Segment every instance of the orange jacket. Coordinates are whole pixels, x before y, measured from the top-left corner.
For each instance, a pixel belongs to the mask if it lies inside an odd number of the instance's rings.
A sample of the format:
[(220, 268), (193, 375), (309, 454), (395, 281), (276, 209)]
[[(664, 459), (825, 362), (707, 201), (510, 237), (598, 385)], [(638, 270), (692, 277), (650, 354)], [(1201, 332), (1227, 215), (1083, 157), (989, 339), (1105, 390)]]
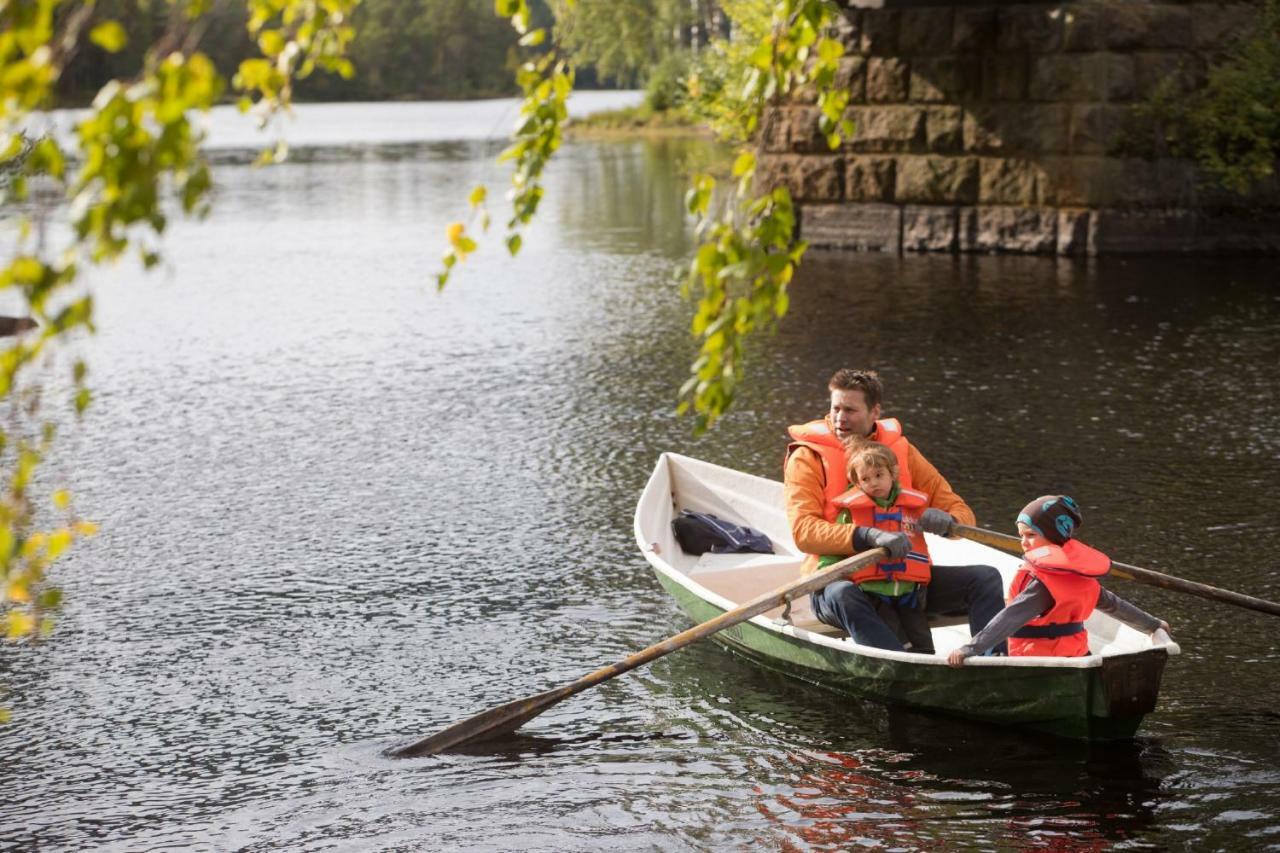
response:
[[(827, 505), (847, 488), (843, 450), (840, 446), (838, 465), (832, 453), (829, 463), (837, 473), (838, 489), (831, 487), (825, 472), (823, 457), (806, 441), (789, 446), (784, 471), (784, 491), (787, 515), (793, 538), (798, 548), (808, 556), (802, 567), (802, 574), (812, 573), (817, 567), (818, 555), (849, 555), (853, 553), (851, 527), (834, 522), (836, 510)], [(900, 483), (929, 496), (929, 505), (950, 513), (961, 524), (972, 525), (976, 522), (973, 512), (953, 490), (947, 481), (916, 447), (906, 443), (906, 466), (900, 466)], [(881, 421), (869, 439), (879, 441)], [(828, 418), (825, 424), (834, 441), (838, 444)]]
[(888, 580), (928, 584), (931, 577), (931, 559), (923, 533), (913, 524), (906, 526), (903, 521), (917, 521), (919, 515), (928, 505), (928, 495), (900, 486), (898, 495), (892, 507), (884, 508), (877, 506), (872, 498), (859, 489), (852, 489), (834, 500), (837, 507), (849, 509), (853, 526), (872, 527), (890, 532), (906, 532), (911, 542), (911, 550), (903, 560), (881, 562), (859, 570), (850, 577), (856, 583)]
[(1081, 656), (1088, 653), (1088, 635), (1083, 624), (1096, 606), (1102, 588), (1096, 578), (1109, 572), (1111, 561), (1105, 554), (1073, 538), (1060, 547), (1050, 544), (1029, 551), (1010, 585), (1009, 600), (1016, 598), (1034, 577), (1048, 588), (1054, 599), (1054, 606), (1013, 633), (1008, 640), (1009, 656)]

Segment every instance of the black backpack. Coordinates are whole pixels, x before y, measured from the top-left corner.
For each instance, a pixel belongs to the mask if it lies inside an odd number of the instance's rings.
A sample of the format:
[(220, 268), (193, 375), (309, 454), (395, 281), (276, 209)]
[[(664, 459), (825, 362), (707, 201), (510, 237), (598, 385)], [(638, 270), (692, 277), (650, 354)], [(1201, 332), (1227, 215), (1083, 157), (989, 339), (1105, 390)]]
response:
[(743, 552), (774, 553), (772, 542), (765, 534), (751, 528), (731, 523), (710, 514), (684, 510), (671, 522), (674, 534), (681, 547), (686, 553), (698, 555), (706, 553), (739, 553)]

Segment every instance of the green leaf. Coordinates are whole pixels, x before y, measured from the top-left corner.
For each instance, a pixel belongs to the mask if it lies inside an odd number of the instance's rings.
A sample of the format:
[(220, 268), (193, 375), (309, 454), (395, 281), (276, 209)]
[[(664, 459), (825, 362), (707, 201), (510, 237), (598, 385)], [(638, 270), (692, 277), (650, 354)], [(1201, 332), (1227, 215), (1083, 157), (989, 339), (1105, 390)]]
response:
[(485, 202), (487, 195), (487, 188), (483, 185), (477, 185), (471, 192), (468, 198), (469, 203), (472, 208), (477, 207)]
[(116, 20), (105, 20), (93, 28), (89, 35), (90, 41), (109, 53), (115, 53), (121, 50), (127, 43), (127, 35), (123, 27)]
[(50, 137), (45, 137), (35, 144), (30, 153), (28, 160), (28, 168), (33, 172), (39, 172), (47, 174), (56, 179), (61, 179), (65, 171), (65, 161), (61, 150), (55, 141)]
[(9, 161), (21, 154), (24, 149), (24, 137), (19, 133), (8, 134), (8, 140), (0, 151), (0, 163)]
[(514, 257), (518, 254), (522, 246), (522, 237), (518, 234), (512, 234), (505, 240), (509, 254)]
[(818, 52), (819, 60), (826, 63), (835, 63), (844, 53), (844, 47), (838, 40), (827, 38), (821, 38), (818, 44)]

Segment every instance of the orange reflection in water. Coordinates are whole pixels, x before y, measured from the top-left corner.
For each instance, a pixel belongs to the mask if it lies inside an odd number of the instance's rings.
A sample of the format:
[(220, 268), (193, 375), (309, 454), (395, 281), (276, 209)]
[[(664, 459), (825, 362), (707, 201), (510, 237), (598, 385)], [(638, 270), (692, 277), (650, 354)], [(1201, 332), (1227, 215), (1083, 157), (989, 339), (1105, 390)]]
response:
[(786, 754), (792, 780), (766, 787), (757, 786), (757, 811), (784, 835), (778, 843), (783, 850), (841, 850), (862, 847), (902, 850), (933, 850), (990, 845), (1009, 850), (1066, 851), (1103, 851), (1129, 833), (1115, 832), (1114, 815), (1091, 811), (1089, 803), (1078, 798), (1016, 790), (1009, 785), (978, 780), (947, 779), (908, 765), (918, 763), (919, 756), (879, 749), (848, 753), (822, 752)]

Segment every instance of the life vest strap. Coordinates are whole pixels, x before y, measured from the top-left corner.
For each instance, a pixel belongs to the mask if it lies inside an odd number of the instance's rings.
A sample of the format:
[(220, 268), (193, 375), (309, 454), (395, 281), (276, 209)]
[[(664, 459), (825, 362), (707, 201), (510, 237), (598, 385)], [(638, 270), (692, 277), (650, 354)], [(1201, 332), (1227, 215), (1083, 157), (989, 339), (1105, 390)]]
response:
[(1073, 635), (1085, 631), (1084, 622), (1072, 622), (1041, 625), (1026, 625), (1020, 628), (1010, 636), (1022, 639), (1053, 639)]

